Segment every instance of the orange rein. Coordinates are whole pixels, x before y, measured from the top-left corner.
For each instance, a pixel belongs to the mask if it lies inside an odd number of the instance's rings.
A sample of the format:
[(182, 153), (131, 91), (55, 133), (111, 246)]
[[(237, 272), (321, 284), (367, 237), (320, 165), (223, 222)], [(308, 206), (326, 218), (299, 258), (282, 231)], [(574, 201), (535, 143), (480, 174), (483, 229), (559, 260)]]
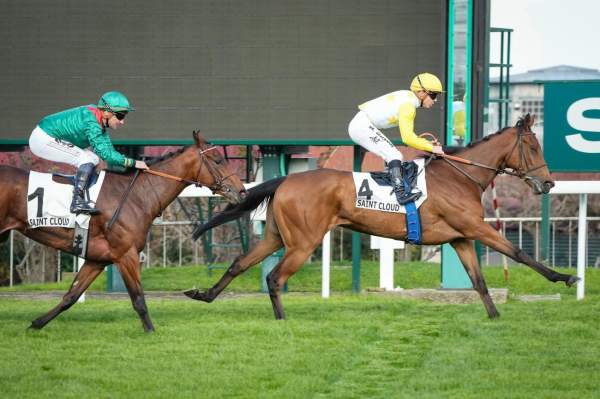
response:
[(185, 179), (172, 175), (158, 171), (149, 169), (142, 169), (143, 172), (155, 175), (182, 182), (190, 182), (189, 180)]
[[(437, 156), (445, 158), (461, 163), (469, 165), (476, 165), (475, 163), (469, 160), (451, 155), (445, 154), (442, 155), (438, 154), (434, 154)], [(439, 141), (437, 139), (433, 134), (429, 133), (423, 133), (418, 136), (423, 138), (427, 137), (431, 137), (432, 144), (435, 145), (440, 145)]]
[[(154, 170), (147, 168), (149, 169), (142, 169), (143, 172), (170, 179), (173, 180), (187, 183), (196, 185), (199, 183), (198, 182), (186, 179), (176, 176), (172, 175), (162, 172)], [(200, 155), (202, 155), (207, 152), (209, 151), (217, 148), (218, 147), (214, 146), (207, 149), (200, 151)]]

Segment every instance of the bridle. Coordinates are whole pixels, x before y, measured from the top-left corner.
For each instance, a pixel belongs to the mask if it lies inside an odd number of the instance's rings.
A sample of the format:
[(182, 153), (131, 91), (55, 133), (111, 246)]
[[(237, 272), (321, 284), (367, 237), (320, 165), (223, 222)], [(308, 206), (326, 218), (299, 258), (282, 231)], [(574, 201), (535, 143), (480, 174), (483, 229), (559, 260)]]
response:
[[(547, 164), (545, 163), (529, 168), (527, 167), (529, 166), (525, 157), (523, 147), (524, 146), (523, 139), (524, 136), (535, 136), (535, 133), (531, 132), (527, 132), (523, 131), (523, 128), (519, 126), (518, 129), (518, 137), (509, 154), (504, 160), (502, 168), (506, 174), (518, 177), (523, 180), (532, 179), (537, 179), (537, 177), (528, 175), (529, 173), (537, 170), (547, 166)], [(519, 151), (519, 166), (515, 169), (513, 169), (509, 172), (507, 168), (505, 167), (506, 163), (506, 159), (510, 158), (517, 147), (518, 145)]]
[[(128, 187), (123, 193), (118, 205), (110, 220), (107, 224), (107, 230), (110, 230), (120, 214), (122, 207), (128, 195), (131, 191), (136, 180), (139, 175), (140, 170), (146, 173), (193, 185), (197, 187), (202, 187), (200, 180), (200, 175), (202, 171), (202, 165), (206, 165), (214, 181), (213, 185), (207, 186), (212, 192), (231, 192), (232, 190), (228, 187), (224, 187), (224, 182), (231, 177), (234, 173), (222, 178), (214, 166), (212, 166), (205, 154), (209, 151), (216, 149), (216, 146), (213, 146), (199, 151), (201, 162), (195, 181), (172, 175), (162, 172), (150, 169), (136, 169), (134, 176)], [(156, 189), (154, 191), (157, 196), (159, 204), (162, 210), (162, 205), (160, 205), (160, 196), (156, 193)]]
[[(494, 171), (496, 175), (506, 174), (517, 177), (525, 181), (532, 180), (541, 185), (541, 180), (537, 177), (529, 174), (548, 165), (545, 163), (532, 167), (529, 166), (525, 157), (523, 146), (524, 146), (523, 137), (529, 135), (536, 136), (532, 131), (525, 132), (522, 126), (517, 126), (517, 139), (507, 157), (505, 157), (499, 168), (494, 167), (450, 155), (445, 154), (441, 156), (445, 161), (480, 187), (484, 192), (487, 187), (467, 172), (452, 162), (453, 161)], [(510, 158), (517, 147), (519, 154), (519, 164), (517, 168), (508, 168), (505, 161)]]
[(223, 183), (235, 174), (233, 172), (223, 178), (216, 169), (208, 160), (205, 153), (218, 147), (214, 146), (207, 149), (200, 151), (199, 153), (202, 161), (201, 162), (196, 179), (195, 185), (198, 187), (202, 186), (199, 181), (202, 170), (202, 166), (205, 165), (212, 177), (214, 181), (212, 185), (207, 186), (211, 191), (216, 192), (230, 192), (231, 188), (225, 185)]

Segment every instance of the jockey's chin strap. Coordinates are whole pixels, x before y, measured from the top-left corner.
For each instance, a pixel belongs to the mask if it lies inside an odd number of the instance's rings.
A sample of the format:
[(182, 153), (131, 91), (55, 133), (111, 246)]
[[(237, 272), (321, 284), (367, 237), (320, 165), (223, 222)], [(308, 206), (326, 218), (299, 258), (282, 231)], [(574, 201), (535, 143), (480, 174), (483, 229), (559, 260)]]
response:
[[(530, 132), (523, 132), (521, 127), (519, 128), (517, 141), (515, 143), (509, 154), (504, 160), (500, 167), (498, 168), (482, 164), (477, 162), (454, 156), (446, 154), (441, 155), (436, 153), (436, 155), (443, 158), (445, 161), (480, 187), (484, 192), (487, 187), (467, 172), (456, 165), (453, 161), (490, 170), (495, 172), (495, 175), (505, 174), (517, 177), (523, 180), (532, 180), (539, 181), (539, 177), (528, 175), (534, 171), (542, 168), (548, 165), (546, 163), (526, 169), (528, 165), (524, 155), (523, 146), (523, 136), (528, 135), (533, 135), (536, 133)], [(518, 146), (519, 150), (519, 166), (515, 169), (506, 167), (506, 159), (510, 158), (516, 147)]]
[(206, 165), (214, 179), (214, 183), (212, 185), (206, 186), (214, 192), (219, 191), (223, 189), (223, 182), (231, 177), (233, 173), (223, 178), (218, 174), (213, 166), (207, 160), (205, 154), (207, 152), (215, 149), (218, 147), (214, 146), (200, 151), (199, 153), (202, 159), (201, 165), (198, 171), (198, 174), (195, 181), (193, 180), (187, 179), (151, 169), (142, 169), (143, 172), (181, 182), (193, 185), (197, 187), (203, 187), (199, 180), (202, 168), (202, 165)]

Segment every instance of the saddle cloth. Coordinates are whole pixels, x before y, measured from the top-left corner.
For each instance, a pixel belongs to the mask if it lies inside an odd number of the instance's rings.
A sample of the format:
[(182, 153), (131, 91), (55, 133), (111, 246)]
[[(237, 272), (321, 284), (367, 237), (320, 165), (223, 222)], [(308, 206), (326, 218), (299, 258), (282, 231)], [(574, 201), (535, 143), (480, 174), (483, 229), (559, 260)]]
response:
[[(28, 223), (30, 228), (44, 227), (53, 227), (74, 228), (76, 223), (81, 227), (85, 229), (89, 228), (90, 214), (85, 214), (74, 215), (70, 211), (70, 206), (73, 194), (73, 186), (68, 184), (62, 184), (53, 181), (53, 175), (49, 173), (42, 173), (31, 171), (29, 177), (27, 199), (27, 213)], [(105, 176), (105, 172), (101, 171), (95, 184), (90, 187), (88, 191), (89, 199), (95, 202), (98, 196)]]
[[(401, 213), (406, 213), (406, 209), (404, 205), (399, 205), (390, 185), (380, 185), (383, 181), (389, 179), (381, 179), (388, 173), (377, 173), (353, 173), (353, 177), (355, 186), (356, 200), (355, 207), (386, 212)], [(420, 158), (413, 161), (418, 165), (417, 183), (416, 188), (422, 192), (422, 196), (415, 201), (416, 208), (420, 207), (427, 197), (427, 191), (424, 167), (425, 159)]]

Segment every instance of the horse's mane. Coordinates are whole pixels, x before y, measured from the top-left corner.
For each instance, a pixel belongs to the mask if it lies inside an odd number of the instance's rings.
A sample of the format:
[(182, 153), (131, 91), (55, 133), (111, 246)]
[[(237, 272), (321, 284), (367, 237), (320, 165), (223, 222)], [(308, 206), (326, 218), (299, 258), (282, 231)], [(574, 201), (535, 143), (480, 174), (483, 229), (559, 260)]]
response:
[[(187, 147), (182, 147), (178, 149), (159, 156), (151, 157), (144, 157), (143, 159), (148, 166), (151, 166), (176, 156), (184, 152)], [(119, 174), (131, 174), (134, 170), (127, 170), (120, 168), (106, 168), (107, 172)], [(204, 144), (209, 145), (211, 144), (205, 141)]]
[(159, 162), (163, 161), (180, 154), (185, 150), (185, 146), (174, 151), (169, 152), (160, 156), (146, 158), (145, 161), (148, 166), (153, 165)]
[[(489, 141), (490, 139), (499, 135), (512, 128), (513, 127), (507, 126), (496, 132), (492, 134), (485, 136), (479, 140), (474, 142), (469, 143), (468, 145), (464, 147), (454, 146), (450, 146), (444, 147), (444, 151), (448, 154), (452, 155), (466, 149), (475, 147), (483, 142)], [(519, 129), (525, 129), (525, 116), (518, 119), (515, 127)]]
[[(144, 157), (143, 159), (148, 166), (150, 166), (162, 161), (166, 160), (175, 156), (182, 153), (185, 149), (185, 146), (177, 150), (169, 152), (160, 156), (152, 157)], [(129, 169), (119, 166), (115, 166), (111, 167), (107, 167), (105, 170), (106, 172), (121, 175), (130, 175), (134, 173), (136, 169)]]

